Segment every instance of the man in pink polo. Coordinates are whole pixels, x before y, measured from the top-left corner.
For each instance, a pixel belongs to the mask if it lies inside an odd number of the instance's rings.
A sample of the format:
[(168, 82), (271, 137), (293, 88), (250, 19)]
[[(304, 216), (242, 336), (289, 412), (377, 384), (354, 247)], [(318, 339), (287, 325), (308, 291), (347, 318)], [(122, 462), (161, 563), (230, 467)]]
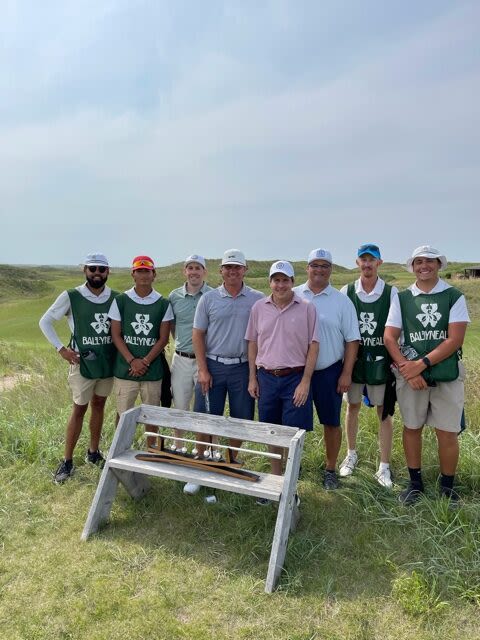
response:
[[(317, 331), (317, 314), (314, 306), (293, 292), (294, 272), (292, 265), (286, 261), (277, 261), (270, 267), (270, 283), (271, 295), (256, 302), (252, 308), (245, 337), (248, 342), (249, 380), (248, 390), (251, 396), (258, 399), (259, 421), (313, 430), (313, 412), (310, 382), (319, 350)], [(272, 472), (279, 475), (282, 471), (282, 460), (272, 460)], [(271, 447), (272, 452), (283, 453), (283, 449)]]

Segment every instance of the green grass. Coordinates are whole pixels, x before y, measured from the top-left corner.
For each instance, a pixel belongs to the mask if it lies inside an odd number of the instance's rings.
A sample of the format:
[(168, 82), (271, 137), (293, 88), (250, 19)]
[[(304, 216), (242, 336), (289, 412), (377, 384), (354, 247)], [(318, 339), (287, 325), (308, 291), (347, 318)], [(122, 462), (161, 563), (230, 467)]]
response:
[[(1, 303), (0, 338), (0, 373), (27, 373), (32, 375), (0, 399), (0, 639), (169, 638), (346, 639), (395, 638), (479, 638), (478, 617), (480, 602), (480, 379), (479, 309), (480, 283), (462, 282), (474, 321), (466, 340), (468, 431), (462, 435), (458, 479), (464, 500), (461, 510), (451, 512), (434, 494), (438, 468), (434, 434), (425, 433), (424, 472), (428, 494), (416, 507), (404, 510), (395, 498), (406, 478), (399, 415), (395, 415), (395, 436), (392, 460), (397, 485), (394, 494), (382, 490), (372, 478), (378, 458), (374, 410), (362, 409), (358, 446), (360, 458), (359, 473), (344, 482), (341, 491), (329, 495), (321, 489), (319, 470), (325, 462), (322, 436), (318, 426), (307, 437), (300, 484), (302, 520), (291, 539), (278, 591), (269, 597), (263, 593), (276, 509), (259, 508), (247, 497), (222, 493), (215, 508), (183, 495), (181, 484), (159, 479), (145, 500), (133, 502), (122, 489), (113, 506), (110, 524), (86, 543), (80, 543), (80, 536), (99, 476), (98, 470), (82, 464), (88, 438), (83, 433), (76, 451), (77, 476), (60, 488), (51, 483), (51, 474), (62, 453), (65, 426), (71, 405), (63, 363), (36, 329), (38, 318), (60, 290), (78, 283), (78, 272), (42, 271), (50, 292)], [(103, 439), (106, 449), (113, 436), (114, 406), (109, 399)], [(180, 283), (176, 266), (157, 287), (164, 293)], [(130, 287), (128, 271), (111, 277), (113, 287)], [(353, 278), (353, 272), (338, 273), (339, 285)], [(392, 282), (403, 282), (403, 274), (392, 267)], [(257, 278), (264, 291), (267, 283), (261, 267)], [(263, 469), (263, 463), (252, 459), (252, 466)]]

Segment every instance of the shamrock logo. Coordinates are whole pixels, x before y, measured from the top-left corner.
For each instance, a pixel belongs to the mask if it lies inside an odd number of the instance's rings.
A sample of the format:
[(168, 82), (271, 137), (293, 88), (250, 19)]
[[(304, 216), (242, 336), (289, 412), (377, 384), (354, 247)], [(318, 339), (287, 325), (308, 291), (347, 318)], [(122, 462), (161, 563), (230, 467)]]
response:
[(135, 314), (136, 322), (132, 322), (131, 325), (137, 335), (141, 333), (148, 335), (153, 326), (153, 324), (149, 322), (149, 314)]
[(422, 313), (416, 315), (416, 318), (420, 321), (425, 329), (429, 324), (433, 327), (435, 327), (442, 316), (437, 310), (438, 308), (438, 304), (432, 303), (421, 304)]
[(361, 333), (367, 333), (372, 336), (376, 328), (378, 323), (374, 319), (374, 313), (362, 312), (361, 311), (360, 316), (359, 328)]
[(95, 322), (90, 323), (93, 329), (99, 334), (103, 333), (108, 334), (110, 327), (110, 321), (107, 313), (94, 313)]

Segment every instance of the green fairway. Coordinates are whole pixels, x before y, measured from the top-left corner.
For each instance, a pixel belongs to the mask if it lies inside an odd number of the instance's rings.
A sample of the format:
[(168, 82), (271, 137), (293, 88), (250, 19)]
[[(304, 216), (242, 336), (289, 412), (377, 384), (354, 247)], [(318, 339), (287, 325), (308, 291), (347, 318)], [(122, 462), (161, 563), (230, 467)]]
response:
[[(480, 281), (452, 280), (467, 296), (472, 321), (463, 352), (468, 373), (466, 410), (468, 429), (462, 436), (458, 482), (463, 504), (456, 512), (436, 497), (437, 455), (434, 434), (425, 433), (424, 467), (427, 495), (415, 508), (404, 509), (396, 498), (406, 480), (399, 414), (396, 410), (392, 467), (395, 474), (395, 491), (387, 492), (372, 478), (378, 461), (377, 426), (374, 411), (362, 407), (358, 447), (360, 460), (358, 473), (342, 482), (341, 490), (329, 494), (322, 489), (320, 471), (324, 465), (323, 437), (318, 424), (307, 436), (299, 488), (302, 516), (297, 531), (291, 535), (278, 591), (269, 596), (263, 592), (277, 507), (259, 507), (248, 497), (219, 492), (219, 504), (209, 507), (201, 498), (183, 495), (181, 483), (158, 479), (145, 499), (134, 503), (122, 489), (114, 503), (110, 523), (86, 543), (79, 541), (100, 473), (83, 462), (88, 436), (83, 433), (75, 453), (76, 475), (62, 487), (52, 484), (52, 472), (62, 455), (65, 427), (72, 405), (66, 382), (66, 366), (38, 329), (38, 319), (62, 290), (82, 283), (82, 271), (43, 267), (4, 272), (0, 292), (0, 376), (25, 374), (14, 388), (0, 393), (0, 637), (5, 640), (160, 639), (362, 640), (377, 639), (479, 639), (480, 562)], [(182, 282), (180, 264), (158, 269), (156, 288), (164, 295)], [(247, 284), (268, 291), (268, 262), (251, 262)], [(398, 265), (383, 265), (388, 281), (404, 289), (413, 277)], [(108, 399), (102, 450), (107, 450), (114, 433), (114, 402)], [(123, 290), (132, 286), (129, 270), (119, 270), (108, 279), (112, 288)], [(337, 267), (332, 282), (338, 287), (356, 278), (356, 272)], [(219, 283), (218, 261), (210, 261), (210, 284)], [(262, 471), (267, 463), (251, 456), (248, 466)], [(297, 283), (304, 282), (305, 263), (296, 263)], [(18, 297), (8, 278), (23, 283)], [(61, 337), (68, 341), (67, 323), (59, 323)]]

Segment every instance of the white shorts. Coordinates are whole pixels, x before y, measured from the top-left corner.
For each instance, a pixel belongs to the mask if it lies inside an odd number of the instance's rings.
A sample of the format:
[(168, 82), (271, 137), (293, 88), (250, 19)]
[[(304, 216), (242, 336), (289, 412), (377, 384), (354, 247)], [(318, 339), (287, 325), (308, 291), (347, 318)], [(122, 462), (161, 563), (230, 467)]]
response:
[(106, 397), (111, 393), (113, 385), (113, 377), (101, 379), (89, 379), (82, 376), (80, 372), (80, 365), (70, 365), (68, 377), (68, 383), (72, 392), (73, 402), (77, 405), (82, 406), (88, 404), (91, 400), (94, 394), (101, 397)]
[(397, 399), (404, 424), (407, 428), (414, 429), (420, 428), (426, 424), (443, 431), (459, 433), (461, 429), (461, 420), (464, 407), (464, 390), (465, 370), (463, 362), (459, 361), (459, 376), (456, 380), (449, 382), (437, 382), (437, 387), (429, 387), (424, 390), (413, 390), (397, 370), (395, 370)]

